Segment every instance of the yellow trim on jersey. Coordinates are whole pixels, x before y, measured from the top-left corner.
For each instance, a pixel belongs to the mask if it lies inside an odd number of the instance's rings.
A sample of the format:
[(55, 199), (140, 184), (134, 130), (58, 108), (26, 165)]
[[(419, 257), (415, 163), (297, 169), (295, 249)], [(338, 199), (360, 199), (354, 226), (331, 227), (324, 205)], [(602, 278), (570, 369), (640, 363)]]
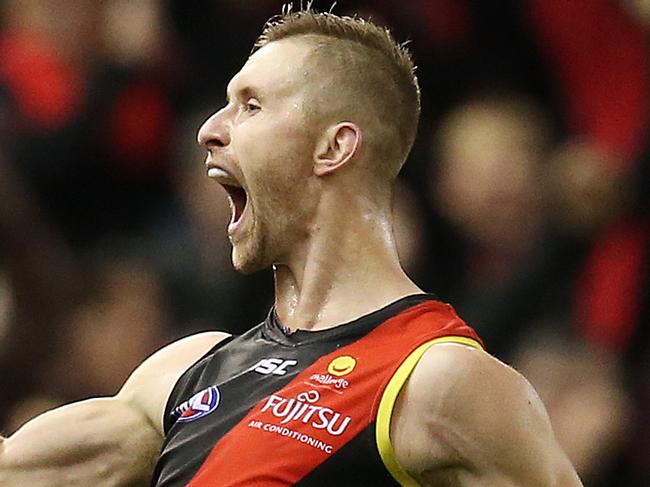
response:
[(382, 460), (388, 471), (399, 484), (404, 487), (419, 487), (418, 482), (409, 475), (397, 461), (390, 438), (390, 429), (392, 414), (398, 395), (417, 364), (423, 355), (432, 345), (442, 343), (458, 343), (482, 350), (482, 346), (474, 339), (461, 336), (447, 336), (437, 338), (423, 344), (410, 354), (397, 370), (389, 382), (381, 398), (377, 413), (375, 433), (377, 447)]

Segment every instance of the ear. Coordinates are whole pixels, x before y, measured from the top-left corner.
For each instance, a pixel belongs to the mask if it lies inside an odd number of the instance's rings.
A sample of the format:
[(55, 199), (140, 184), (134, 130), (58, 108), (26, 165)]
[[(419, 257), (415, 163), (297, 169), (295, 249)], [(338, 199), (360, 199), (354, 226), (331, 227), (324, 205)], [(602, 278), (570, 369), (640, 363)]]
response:
[(324, 176), (332, 173), (353, 159), (360, 149), (362, 140), (362, 135), (361, 131), (357, 125), (351, 122), (341, 122), (328, 128), (323, 134), (321, 138), (318, 142), (314, 154), (314, 174), (318, 176)]

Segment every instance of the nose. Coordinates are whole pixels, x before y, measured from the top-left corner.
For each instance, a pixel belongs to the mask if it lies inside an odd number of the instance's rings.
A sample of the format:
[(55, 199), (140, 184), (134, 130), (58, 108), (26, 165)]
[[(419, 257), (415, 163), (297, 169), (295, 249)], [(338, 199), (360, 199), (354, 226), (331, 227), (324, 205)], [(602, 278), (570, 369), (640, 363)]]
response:
[(197, 138), (199, 145), (207, 149), (227, 146), (230, 142), (230, 128), (225, 116), (226, 106), (224, 108), (210, 116), (203, 124), (198, 131)]

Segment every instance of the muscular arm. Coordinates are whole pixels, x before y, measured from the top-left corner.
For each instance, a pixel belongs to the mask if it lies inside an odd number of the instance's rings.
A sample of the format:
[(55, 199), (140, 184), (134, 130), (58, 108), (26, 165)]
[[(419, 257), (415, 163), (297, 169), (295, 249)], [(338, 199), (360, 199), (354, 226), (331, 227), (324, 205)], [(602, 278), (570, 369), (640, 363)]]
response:
[(4, 487), (53, 487), (62, 486), (125, 487), (147, 485), (160, 450), (164, 436), (162, 422), (165, 404), (172, 387), (182, 372), (226, 335), (221, 333), (203, 333), (179, 341), (161, 350), (148, 359), (135, 371), (115, 397), (94, 399), (72, 404), (46, 413), (31, 421), (9, 438), (0, 442), (0, 484)]
[(66, 406), (42, 415), (30, 422), (4, 443), (0, 452), (0, 484), (10, 486), (28, 485), (39, 486), (86, 486), (90, 485), (105, 486), (128, 486), (145, 485), (155, 462), (162, 440), (159, 434), (138, 409), (116, 398), (90, 400)]
[(453, 344), (440, 344), (432, 347), (422, 358), (399, 397), (394, 414), (391, 433), (397, 459), (408, 472), (424, 486), (539, 487), (578, 487), (582, 485), (572, 466), (556, 441), (543, 405), (532, 387), (521, 375), (484, 352)]

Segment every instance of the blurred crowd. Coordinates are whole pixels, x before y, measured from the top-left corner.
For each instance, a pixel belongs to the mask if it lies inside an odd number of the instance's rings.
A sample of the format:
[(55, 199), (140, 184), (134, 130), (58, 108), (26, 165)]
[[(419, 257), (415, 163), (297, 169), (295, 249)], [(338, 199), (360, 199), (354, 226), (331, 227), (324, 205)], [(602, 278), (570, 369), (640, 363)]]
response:
[[(399, 40), (410, 39), (422, 89), (422, 118), (417, 142), (395, 192), (395, 231), (403, 266), (419, 285), (452, 303), (485, 340), (490, 351), (525, 374), (543, 398), (560, 441), (589, 487), (650, 486), (650, 173), (650, 0), (412, 0), (339, 0), (334, 10), (338, 15), (355, 13), (391, 27)], [(270, 273), (242, 277), (232, 270), (225, 228), (231, 214), (224, 191), (205, 177), (204, 155), (194, 141), (201, 121), (224, 104), (226, 83), (245, 60), (266, 18), (280, 12), (283, 0), (0, 0), (0, 432), (9, 434), (38, 412), (76, 399), (114, 393), (135, 366), (156, 349), (181, 336), (212, 328), (238, 333), (263, 320), (273, 300)], [(329, 10), (331, 2), (315, 2), (317, 9)]]

